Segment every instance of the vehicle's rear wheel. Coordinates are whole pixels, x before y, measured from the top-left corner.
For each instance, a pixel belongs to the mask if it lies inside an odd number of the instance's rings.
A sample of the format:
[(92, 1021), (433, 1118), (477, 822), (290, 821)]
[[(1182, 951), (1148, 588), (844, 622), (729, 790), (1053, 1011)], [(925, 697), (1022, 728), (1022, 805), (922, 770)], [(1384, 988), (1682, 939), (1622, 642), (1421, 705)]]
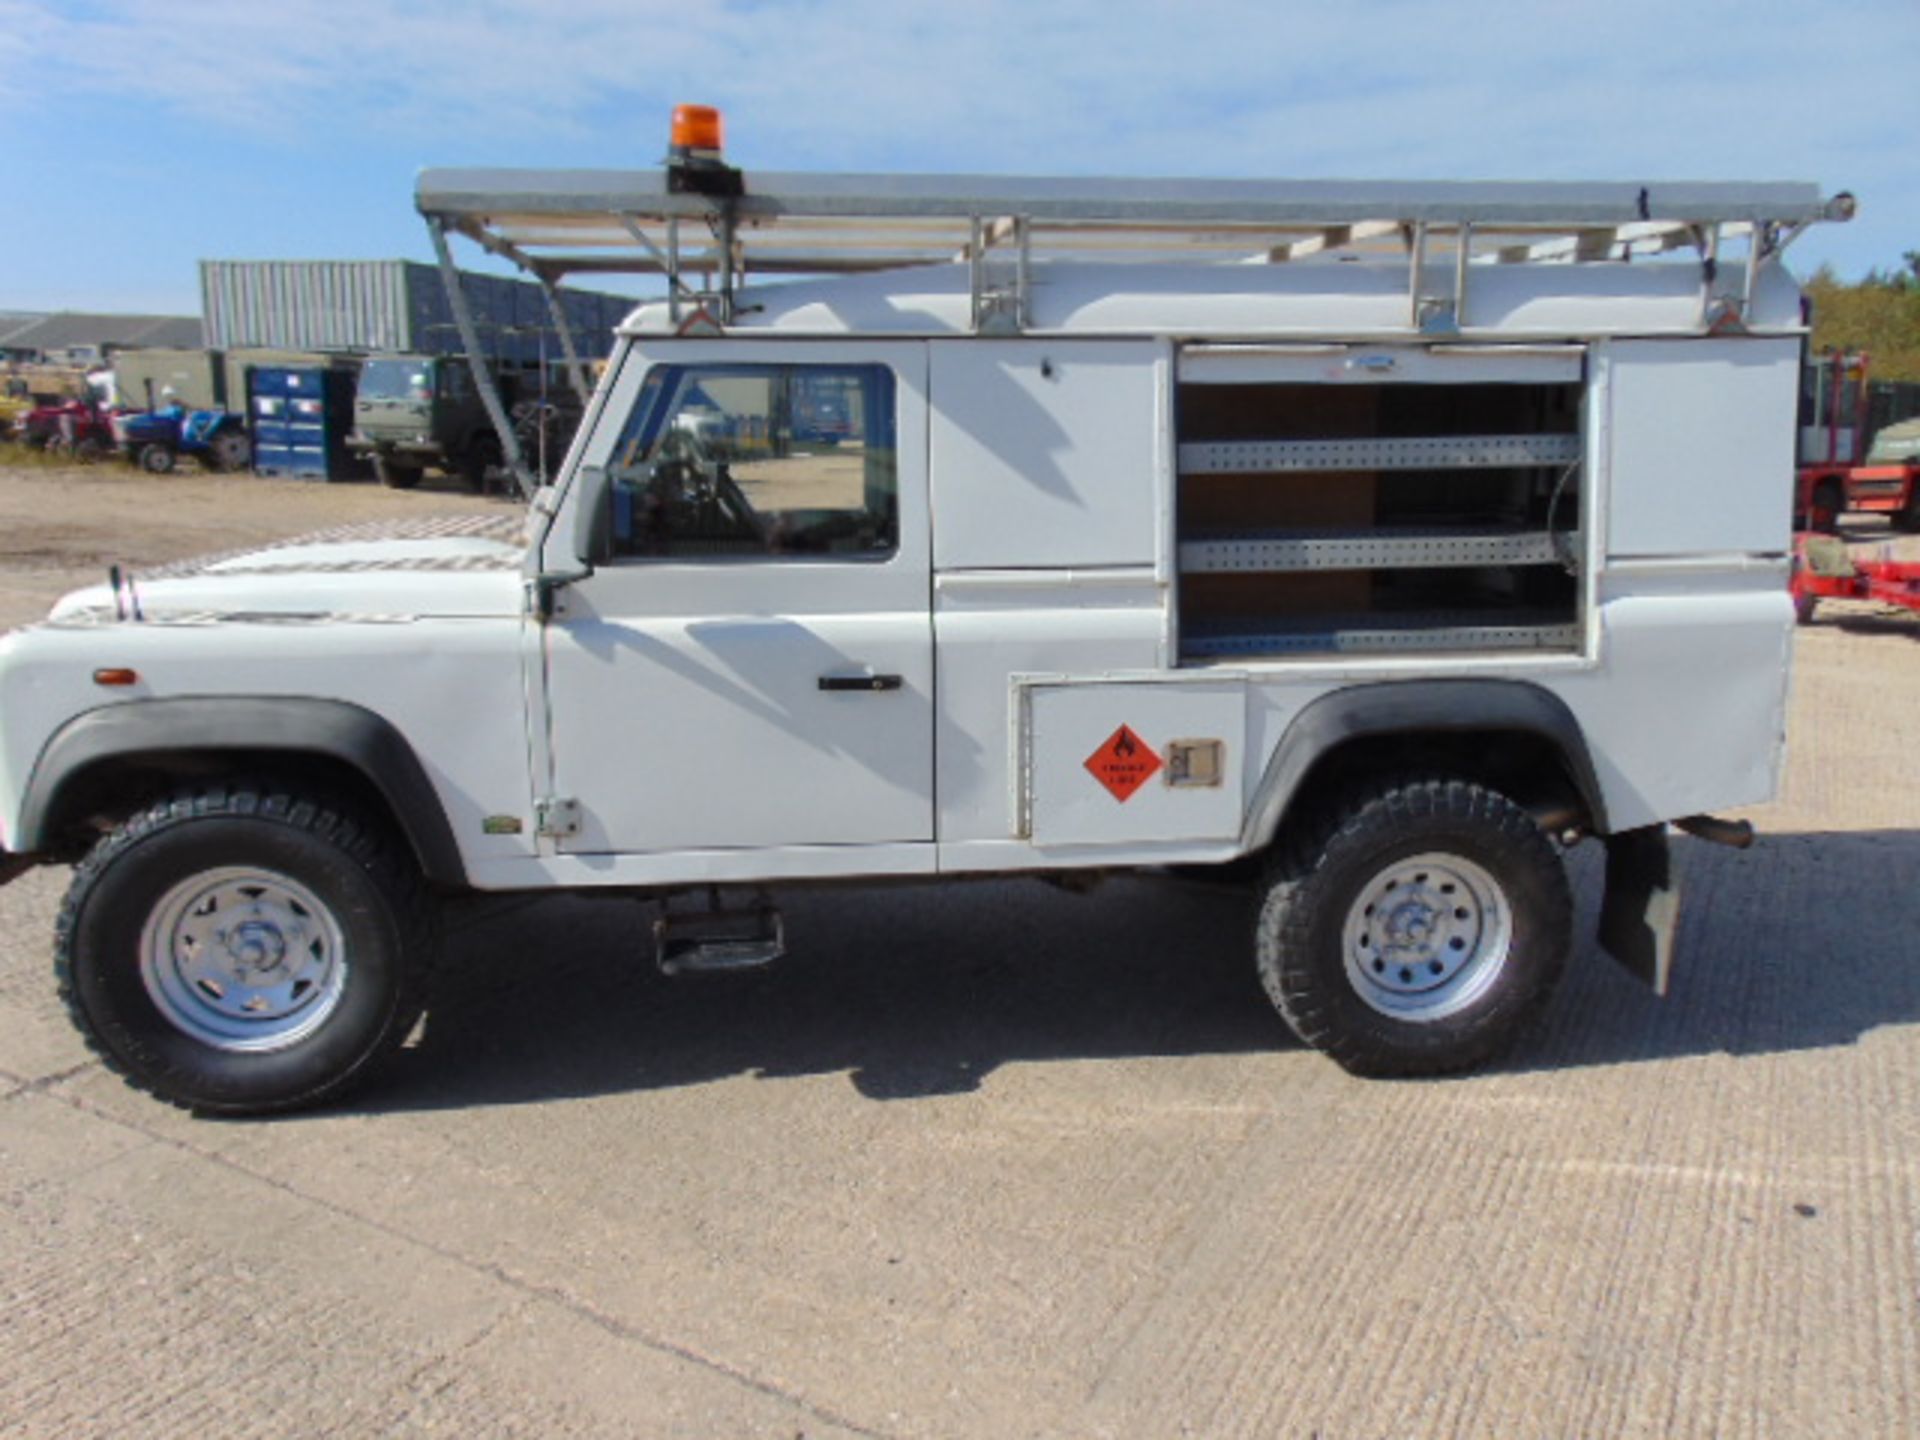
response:
[(102, 840), (76, 870), (56, 930), (56, 973), (72, 1018), (95, 1051), (129, 1082), (172, 1103), (209, 1114), (263, 1113), (314, 1104), (342, 1093), (403, 1041), (419, 1012), (434, 941), (433, 909), (409, 852), (383, 828), (311, 798), (263, 787), (183, 793), (134, 817)]
[(1565, 967), (1571, 941), (1571, 901), (1563, 868), (1552, 843), (1528, 814), (1506, 797), (1468, 781), (1436, 778), (1390, 782), (1355, 791), (1276, 848), (1255, 927), (1261, 982), (1294, 1033), (1359, 1076), (1435, 1074), (1470, 1068), (1505, 1051), (1543, 1007)]
[(248, 437), (238, 429), (227, 429), (214, 436), (204, 455), (206, 466), (218, 473), (236, 473), (247, 468), (251, 460), (251, 447)]
[(150, 474), (161, 475), (171, 473), (175, 464), (175, 453), (172, 447), (160, 442), (149, 442), (139, 448), (135, 456), (135, 462), (142, 471)]
[(1811, 497), (1811, 511), (1807, 521), (1809, 528), (1821, 533), (1833, 533), (1837, 530), (1839, 517), (1845, 506), (1844, 490), (1838, 481), (1830, 479), (1822, 482), (1815, 487)]
[(500, 443), (494, 435), (483, 435), (476, 438), (459, 460), (459, 472), (467, 488), (475, 494), (486, 494), (489, 481), (504, 463)]
[(1905, 505), (1890, 517), (1893, 527), (1905, 533), (1920, 533), (1920, 481), (1913, 485)]
[(421, 468), (405, 465), (387, 456), (376, 454), (372, 461), (375, 478), (385, 487), (400, 490), (414, 489), (420, 482), (422, 474)]

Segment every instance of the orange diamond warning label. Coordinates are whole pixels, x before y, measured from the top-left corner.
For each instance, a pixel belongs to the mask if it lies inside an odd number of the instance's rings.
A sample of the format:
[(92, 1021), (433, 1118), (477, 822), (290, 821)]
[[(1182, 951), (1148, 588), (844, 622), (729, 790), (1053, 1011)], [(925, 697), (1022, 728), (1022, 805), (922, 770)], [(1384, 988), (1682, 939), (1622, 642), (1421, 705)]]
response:
[(1160, 756), (1124, 723), (1084, 763), (1086, 768), (1119, 802), (1124, 803), (1163, 766)]

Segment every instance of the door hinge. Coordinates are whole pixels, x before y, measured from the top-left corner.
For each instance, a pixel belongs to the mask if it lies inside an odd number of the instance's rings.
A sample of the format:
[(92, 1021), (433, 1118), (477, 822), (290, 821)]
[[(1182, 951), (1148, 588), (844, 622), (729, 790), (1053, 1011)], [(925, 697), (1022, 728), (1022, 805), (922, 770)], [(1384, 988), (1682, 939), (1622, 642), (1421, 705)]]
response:
[(545, 837), (564, 838), (579, 835), (581, 827), (581, 813), (578, 800), (570, 797), (548, 797), (535, 802), (536, 835)]

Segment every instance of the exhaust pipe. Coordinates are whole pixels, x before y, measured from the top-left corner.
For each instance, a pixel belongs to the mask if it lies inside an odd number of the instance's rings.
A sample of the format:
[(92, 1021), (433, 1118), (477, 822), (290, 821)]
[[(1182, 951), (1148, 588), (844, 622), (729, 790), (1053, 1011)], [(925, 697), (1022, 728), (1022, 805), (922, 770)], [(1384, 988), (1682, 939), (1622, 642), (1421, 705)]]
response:
[(1733, 821), (1707, 815), (1695, 815), (1670, 822), (1678, 829), (1698, 839), (1740, 850), (1749, 849), (1754, 842), (1755, 834), (1752, 824), (1744, 820)]

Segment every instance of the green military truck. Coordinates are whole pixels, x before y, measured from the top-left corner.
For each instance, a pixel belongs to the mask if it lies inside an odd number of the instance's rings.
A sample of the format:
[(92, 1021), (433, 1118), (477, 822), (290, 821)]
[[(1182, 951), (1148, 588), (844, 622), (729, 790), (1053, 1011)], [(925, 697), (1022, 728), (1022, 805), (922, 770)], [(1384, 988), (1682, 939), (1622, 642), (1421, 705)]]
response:
[[(347, 441), (349, 451), (369, 459), (380, 482), (395, 489), (413, 488), (429, 468), (460, 476), (472, 490), (480, 491), (503, 464), (502, 450), (465, 356), (401, 355), (371, 356), (360, 371), (354, 407), (354, 428)], [(557, 467), (579, 413), (578, 400), (562, 380), (543, 376), (540, 366), (493, 361), (493, 377), (529, 462), (548, 472)]]

